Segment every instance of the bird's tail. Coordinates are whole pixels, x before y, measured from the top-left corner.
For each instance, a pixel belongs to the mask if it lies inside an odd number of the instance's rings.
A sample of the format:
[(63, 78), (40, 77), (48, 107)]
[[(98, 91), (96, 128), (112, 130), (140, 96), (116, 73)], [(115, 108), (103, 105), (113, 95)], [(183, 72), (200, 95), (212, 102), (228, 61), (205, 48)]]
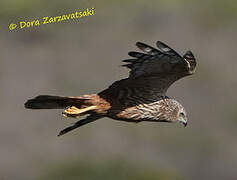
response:
[(29, 100), (24, 104), (25, 106), (25, 108), (32, 109), (61, 109), (68, 108), (63, 112), (64, 116), (71, 117), (78, 117), (78, 116), (86, 114), (91, 111), (97, 108), (96, 107), (96, 106), (91, 103), (92, 98), (93, 100), (93, 95), (88, 95), (76, 97), (67, 97), (55, 96), (45, 95), (41, 95)]
[(61, 109), (65, 108), (69, 106), (82, 104), (82, 100), (78, 98), (74, 97), (67, 97), (55, 96), (45, 95), (41, 95), (31, 99), (30, 99), (24, 104), (25, 108), (32, 109)]
[(94, 121), (101, 118), (102, 117), (104, 117), (92, 111), (96, 109), (97, 109), (96, 103), (93, 102), (96, 101), (96, 95), (92, 94), (93, 95), (87, 95), (75, 97), (63, 97), (59, 96), (41, 95), (29, 100), (24, 104), (25, 108), (32, 109), (62, 109), (66, 108), (66, 110), (64, 110), (63, 115), (67, 117), (73, 117), (75, 118), (83, 115), (90, 114), (90, 115), (85, 118), (66, 128), (60, 132), (58, 136), (60, 136), (69, 132), (79, 127)]

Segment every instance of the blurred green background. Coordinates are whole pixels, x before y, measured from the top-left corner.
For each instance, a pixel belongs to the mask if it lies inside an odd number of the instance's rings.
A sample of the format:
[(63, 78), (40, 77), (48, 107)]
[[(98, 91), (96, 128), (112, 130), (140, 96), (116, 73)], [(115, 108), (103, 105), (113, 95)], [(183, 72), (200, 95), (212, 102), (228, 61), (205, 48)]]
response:
[[(57, 1), (5, 0), (0, 0), (0, 80), (1, 84), (0, 103), (1, 122), (0, 129), (0, 179), (32, 180), (33, 179), (67, 180), (78, 179), (149, 179), (237, 179), (237, 145), (236, 141), (237, 127), (236, 93), (237, 89), (236, 73), (237, 61), (236, 49), (237, 35), (237, 1), (208, 0), (204, 1), (187, 0), (149, 1), (117, 1), (113, 2), (106, 0)], [(23, 105), (26, 100), (40, 94), (69, 95), (73, 96), (98, 92), (109, 86), (114, 81), (125, 77), (129, 74), (125, 68), (119, 67), (122, 59), (128, 58), (127, 51), (136, 50), (135, 44), (138, 40), (153, 45), (158, 40), (163, 41), (182, 54), (187, 50), (191, 49), (197, 59), (198, 63), (196, 74), (181, 80), (174, 84), (168, 91), (168, 96), (173, 97), (183, 104), (189, 115), (189, 126), (185, 129), (178, 124), (154, 123), (145, 123), (133, 124), (115, 121), (106, 118), (90, 124), (60, 138), (56, 136), (59, 131), (75, 121), (63, 118), (60, 110), (31, 111), (24, 109)], [(96, 15), (77, 20), (63, 22), (9, 32), (8, 25), (23, 20), (31, 20), (47, 16), (54, 16), (70, 13), (92, 7), (96, 9)]]

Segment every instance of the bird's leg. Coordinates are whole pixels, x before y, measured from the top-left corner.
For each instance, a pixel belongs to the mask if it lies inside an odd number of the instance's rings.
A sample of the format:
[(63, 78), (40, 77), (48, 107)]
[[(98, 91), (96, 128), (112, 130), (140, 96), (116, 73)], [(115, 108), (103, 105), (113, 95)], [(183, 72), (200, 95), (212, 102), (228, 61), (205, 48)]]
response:
[(65, 117), (77, 117), (83, 115), (83, 113), (87, 112), (88, 111), (96, 109), (96, 106), (91, 106), (84, 108), (78, 109), (77, 107), (73, 106), (69, 108), (64, 111), (63, 114)]

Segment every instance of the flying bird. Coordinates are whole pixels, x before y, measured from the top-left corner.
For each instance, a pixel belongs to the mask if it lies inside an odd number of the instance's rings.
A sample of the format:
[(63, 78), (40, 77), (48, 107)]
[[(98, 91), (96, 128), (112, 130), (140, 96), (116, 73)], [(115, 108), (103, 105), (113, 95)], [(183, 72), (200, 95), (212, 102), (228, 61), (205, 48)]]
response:
[(124, 60), (123, 60), (126, 64), (121, 65), (130, 69), (129, 77), (115, 82), (106, 89), (96, 94), (85, 95), (73, 97), (66, 97), (46, 95), (41, 95), (29, 100), (24, 104), (27, 109), (64, 109), (63, 114), (66, 117), (79, 118), (77, 117), (86, 116), (85, 118), (62, 130), (57, 136), (60, 136), (79, 127), (105, 117), (108, 117), (117, 120), (136, 123), (144, 121), (161, 122), (179, 122), (186, 126), (187, 124), (187, 114), (183, 106), (176, 100), (166, 96), (166, 92), (170, 85), (181, 78), (193, 74), (196, 68), (196, 61), (194, 56), (191, 51), (188, 51), (182, 56), (161, 41), (156, 42), (157, 49), (141, 42), (137, 42), (136, 45), (142, 52), (130, 52), (127, 54), (133, 58)]

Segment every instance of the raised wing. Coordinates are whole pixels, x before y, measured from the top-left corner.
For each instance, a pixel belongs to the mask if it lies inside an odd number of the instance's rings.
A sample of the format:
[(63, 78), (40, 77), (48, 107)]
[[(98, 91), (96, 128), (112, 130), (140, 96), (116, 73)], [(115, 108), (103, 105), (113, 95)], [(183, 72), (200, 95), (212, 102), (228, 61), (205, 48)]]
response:
[(133, 59), (127, 59), (122, 61), (128, 64), (121, 65), (130, 69), (131, 69), (130, 73), (129, 78), (135, 78), (149, 76), (160, 76), (165, 77), (174, 76), (178, 79), (183, 77), (194, 73), (196, 65), (196, 61), (191, 51), (186, 52), (186, 53), (183, 57), (181, 56), (171, 48), (165, 44), (159, 41), (158, 40), (156, 44), (159, 49), (154, 48), (146, 44), (139, 42), (135, 43), (137, 47), (145, 53), (137, 52), (133, 52), (133, 51), (128, 53), (129, 56), (133, 57)]
[(135, 99), (137, 103), (138, 102), (153, 102), (157, 101), (160, 97), (165, 95), (167, 90), (173, 82), (185, 76), (193, 74), (195, 70), (196, 66), (196, 61), (190, 50), (186, 52), (183, 57), (176, 52), (165, 44), (157, 40), (157, 45), (158, 49), (152, 47), (143, 43), (139, 42), (136, 43), (137, 47), (145, 53), (137, 52), (131, 52), (127, 53), (134, 59), (127, 59), (122, 61), (128, 64), (121, 65), (131, 69), (129, 77), (115, 82), (108, 88), (100, 93), (98, 94), (111, 103), (115, 100), (119, 100), (120, 104), (123, 104), (120, 102), (128, 103)]

